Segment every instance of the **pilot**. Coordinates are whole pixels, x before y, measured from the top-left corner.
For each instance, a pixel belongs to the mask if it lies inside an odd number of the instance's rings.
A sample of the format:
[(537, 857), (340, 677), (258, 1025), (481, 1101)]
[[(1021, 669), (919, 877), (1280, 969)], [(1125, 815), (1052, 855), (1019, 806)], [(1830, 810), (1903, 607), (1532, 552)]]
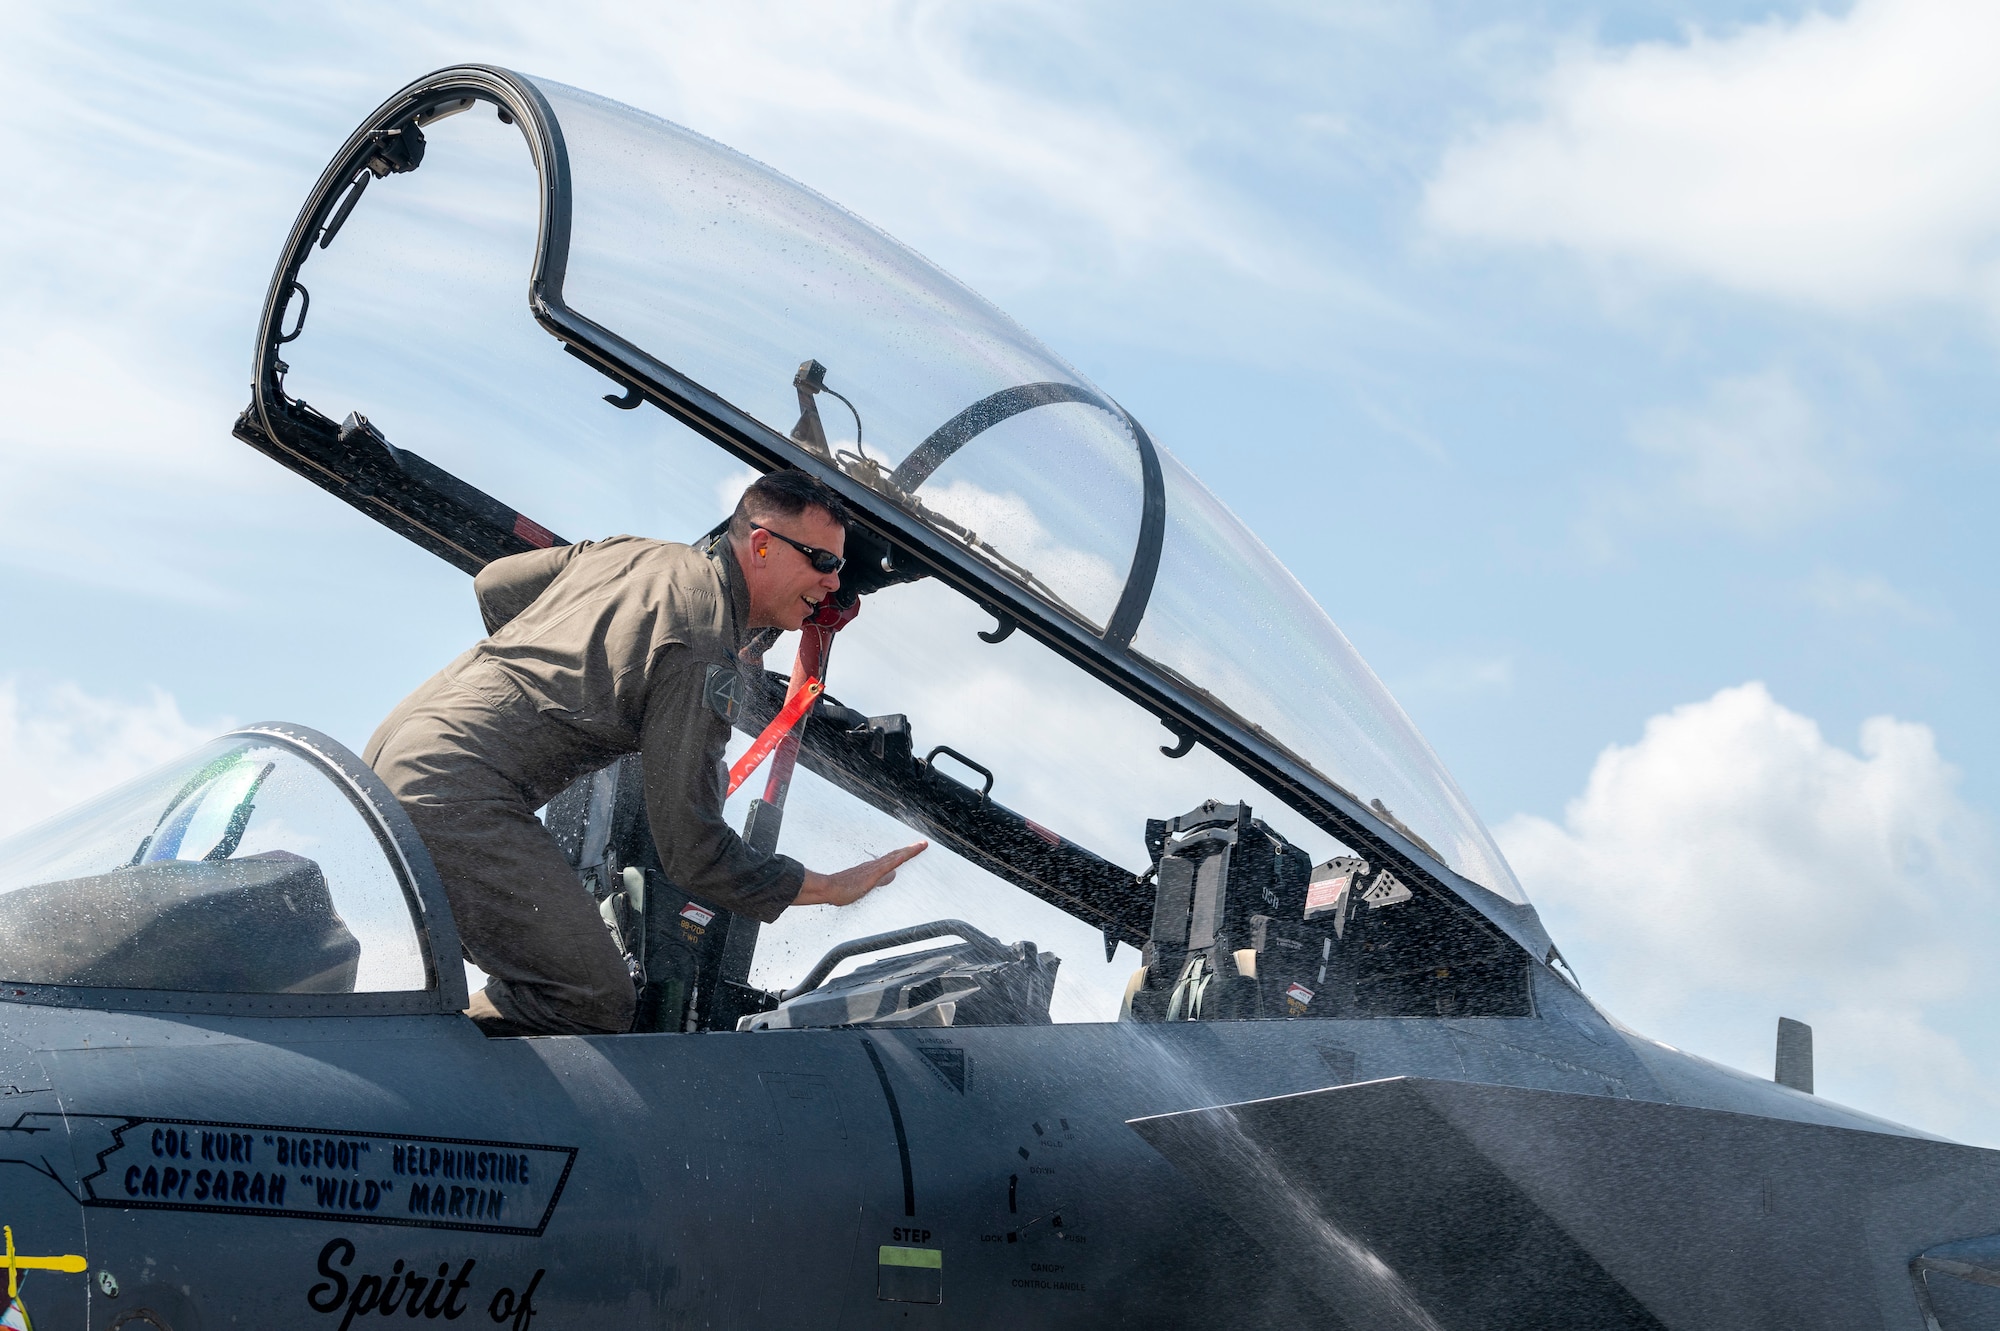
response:
[(679, 889), (766, 923), (791, 905), (850, 904), (893, 877), (897, 867), (926, 848), (922, 841), (837, 873), (817, 874), (790, 857), (755, 852), (724, 822), (723, 756), (731, 728), (707, 699), (710, 667), (737, 670), (762, 629), (796, 630), (839, 585), (847, 512), (836, 493), (801, 472), (781, 471), (756, 480), (744, 492), (725, 531), (698, 547), (627, 536), (511, 555), (487, 565), (473, 587), (489, 634), (405, 699), (376, 730), (364, 755), (410, 815), (435, 862), (468, 959), (490, 976), (466, 1011), (488, 1034), (571, 1034), (627, 1031), (635, 1014), (635, 993), (627, 967), (590, 895), (534, 812), (574, 780), (629, 752), (641, 753), (649, 822), (665, 873)]

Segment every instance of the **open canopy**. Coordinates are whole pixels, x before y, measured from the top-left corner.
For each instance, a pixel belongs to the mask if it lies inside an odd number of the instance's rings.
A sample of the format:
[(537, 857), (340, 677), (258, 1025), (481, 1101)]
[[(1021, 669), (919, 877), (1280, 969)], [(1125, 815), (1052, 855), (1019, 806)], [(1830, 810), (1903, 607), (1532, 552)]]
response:
[(984, 299), (868, 223), (764, 165), (665, 120), (565, 85), (484, 67), (456, 67), (420, 80), (392, 98), (348, 141), (305, 206), (275, 277), (260, 339), (256, 397), (238, 434), (463, 568), (558, 538), (535, 520), (388, 442), (357, 418), (340, 427), (285, 392), (280, 352), (306, 314), (300, 267), (337, 234), (368, 182), (420, 166), (427, 123), (488, 103), (521, 128), (537, 164), (541, 223), (528, 294), (537, 321), (623, 389), (620, 407), (652, 402), (759, 468), (798, 467), (846, 494), (863, 523), (850, 580), (862, 591), (912, 577), (934, 577), (1046, 643), (1161, 718), (1177, 748), (1200, 742), (1346, 844), (1453, 891), (1542, 958), (1548, 942), (1494, 841), (1421, 735), (1323, 610), (1245, 526), (1117, 403)]

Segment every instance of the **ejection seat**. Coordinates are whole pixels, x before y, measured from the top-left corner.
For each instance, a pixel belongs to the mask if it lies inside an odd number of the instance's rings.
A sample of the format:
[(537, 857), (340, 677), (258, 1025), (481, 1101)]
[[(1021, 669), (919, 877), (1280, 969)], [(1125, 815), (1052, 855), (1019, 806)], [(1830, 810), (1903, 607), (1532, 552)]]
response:
[(1185, 815), (1147, 823), (1147, 846), (1153, 860), (1154, 915), (1142, 965), (1129, 982), (1119, 1019), (1144, 1022), (1318, 1018), (1529, 1016), (1518, 948), (1444, 897), (1417, 891), (1388, 869), (1356, 856), (1339, 856), (1318, 866), (1243, 804), (1210, 800)]

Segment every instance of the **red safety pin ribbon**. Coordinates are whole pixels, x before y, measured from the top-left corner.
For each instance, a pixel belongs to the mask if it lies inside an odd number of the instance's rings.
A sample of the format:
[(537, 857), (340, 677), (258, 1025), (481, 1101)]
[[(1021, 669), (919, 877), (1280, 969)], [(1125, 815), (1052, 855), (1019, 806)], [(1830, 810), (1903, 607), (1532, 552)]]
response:
[(824, 689), (817, 677), (807, 679), (803, 687), (791, 696), (771, 722), (730, 770), (728, 794), (732, 796), (748, 777), (756, 770), (800, 720)]

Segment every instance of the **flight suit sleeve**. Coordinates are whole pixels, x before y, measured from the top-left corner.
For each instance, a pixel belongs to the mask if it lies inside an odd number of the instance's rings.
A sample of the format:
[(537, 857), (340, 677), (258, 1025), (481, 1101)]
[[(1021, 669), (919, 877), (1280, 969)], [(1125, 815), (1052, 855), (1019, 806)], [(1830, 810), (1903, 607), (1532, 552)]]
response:
[(704, 694), (706, 665), (686, 647), (670, 647), (655, 668), (643, 723), (642, 753), (648, 817), (663, 869), (679, 888), (730, 911), (769, 923), (794, 901), (803, 886), (805, 866), (785, 855), (764, 856), (754, 851), (724, 820), (725, 772), (722, 764), (731, 727), (708, 708)]
[(535, 600), (588, 542), (523, 552), (496, 560), (486, 565), (475, 577), (474, 591), (488, 634), (496, 633)]

